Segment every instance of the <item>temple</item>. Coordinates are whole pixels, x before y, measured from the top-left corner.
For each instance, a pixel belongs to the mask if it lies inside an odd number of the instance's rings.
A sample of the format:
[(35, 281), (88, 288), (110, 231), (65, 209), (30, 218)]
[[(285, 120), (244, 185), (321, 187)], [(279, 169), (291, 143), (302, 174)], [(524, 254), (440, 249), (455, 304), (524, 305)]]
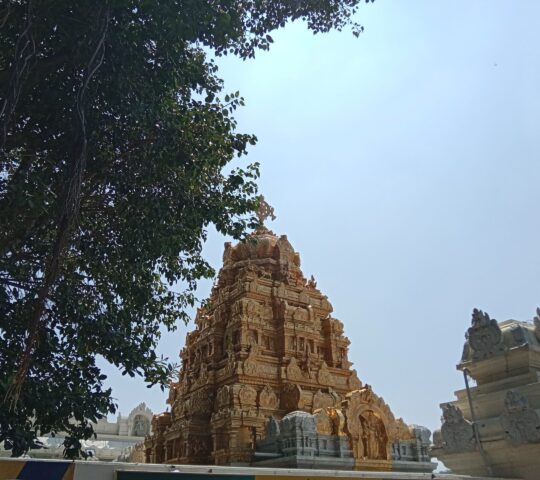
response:
[[(349, 339), (344, 335), (344, 324), (332, 316), (332, 304), (318, 288), (314, 278), (306, 279), (300, 268), (300, 258), (284, 235), (278, 236), (262, 226), (246, 240), (235, 245), (225, 244), (223, 264), (205, 307), (198, 310), (195, 321), (196, 329), (187, 334), (185, 346), (181, 352), (182, 365), (178, 382), (171, 385), (168, 401), (171, 410), (154, 416), (152, 423), (153, 435), (146, 438), (144, 449), (147, 463), (299, 466), (307, 456), (314, 468), (330, 464), (335, 468), (350, 468), (380, 470), (402, 469), (431, 471), (434, 465), (429, 461), (429, 431), (420, 427), (409, 427), (400, 419), (396, 419), (384, 401), (360, 381), (348, 358)], [(262, 200), (261, 222), (273, 213)]]

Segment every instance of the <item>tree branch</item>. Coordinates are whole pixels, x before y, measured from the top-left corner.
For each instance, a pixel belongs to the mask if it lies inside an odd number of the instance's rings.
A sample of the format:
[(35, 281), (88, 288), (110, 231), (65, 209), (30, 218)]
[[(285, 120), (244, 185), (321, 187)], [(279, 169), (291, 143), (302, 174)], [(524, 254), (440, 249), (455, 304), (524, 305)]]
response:
[(85, 96), (89, 83), (103, 62), (104, 54), (104, 43), (108, 29), (110, 13), (108, 5), (106, 5), (96, 46), (91, 56), (81, 82), (76, 99), (76, 108), (79, 131), (75, 141), (74, 155), (68, 171), (68, 175), (57, 221), (56, 236), (52, 251), (46, 264), (45, 273), (42, 284), (34, 301), (24, 350), (19, 367), (12, 383), (6, 393), (6, 400), (9, 399), (9, 408), (15, 412), (31, 363), (32, 355), (36, 345), (45, 307), (45, 302), (55, 281), (58, 276), (65, 249), (69, 241), (70, 234), (78, 216), (82, 180), (86, 166), (86, 152), (87, 146), (85, 112)]

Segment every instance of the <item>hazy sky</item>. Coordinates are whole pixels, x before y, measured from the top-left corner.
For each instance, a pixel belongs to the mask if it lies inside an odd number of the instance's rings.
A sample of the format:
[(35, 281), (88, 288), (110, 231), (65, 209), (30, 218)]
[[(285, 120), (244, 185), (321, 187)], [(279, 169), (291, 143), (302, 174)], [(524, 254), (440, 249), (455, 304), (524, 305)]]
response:
[[(497, 320), (530, 320), (540, 302), (539, 154), (540, 78), (540, 3), (536, 0), (376, 0), (375, 4), (362, 5), (358, 18), (367, 30), (357, 39), (349, 32), (313, 36), (302, 24), (292, 24), (273, 35), (275, 42), (270, 52), (261, 52), (255, 60), (219, 59), (228, 92), (240, 90), (248, 105), (238, 113), (239, 131), (257, 134), (259, 141), (247, 160), (261, 162), (260, 188), (279, 216), (269, 227), (278, 234), (285, 234), (300, 253), (305, 276), (313, 275), (334, 306), (334, 316), (342, 320), (351, 343), (350, 356), (362, 382), (369, 384), (408, 423), (422, 424), (433, 430), (439, 426), (439, 403), (453, 399), (453, 391), (463, 386), (462, 374), (456, 370), (473, 307), (484, 309)], [(156, 412), (164, 410), (166, 395), (157, 388), (148, 391), (140, 381), (113, 375), (110, 381), (124, 415), (143, 400)], [(162, 340), (161, 352), (176, 360), (185, 338), (185, 326)], [(212, 233), (205, 251), (214, 266), (220, 267), (224, 239)], [(211, 286), (205, 282), (198, 293), (204, 299)]]

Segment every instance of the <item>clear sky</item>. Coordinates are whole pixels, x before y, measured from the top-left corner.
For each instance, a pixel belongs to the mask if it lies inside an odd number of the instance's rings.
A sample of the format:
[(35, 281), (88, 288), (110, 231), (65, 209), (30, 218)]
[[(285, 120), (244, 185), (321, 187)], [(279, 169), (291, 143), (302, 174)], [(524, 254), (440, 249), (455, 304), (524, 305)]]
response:
[[(540, 302), (540, 145), (540, 55), (540, 3), (536, 0), (376, 0), (374, 4), (362, 5), (357, 19), (367, 28), (358, 40), (349, 32), (313, 36), (302, 24), (292, 24), (273, 35), (275, 42), (270, 52), (261, 52), (255, 60), (219, 59), (227, 91), (240, 90), (248, 105), (237, 113), (240, 131), (257, 134), (259, 141), (247, 160), (261, 162), (261, 191), (275, 208), (278, 219), (269, 226), (278, 234), (287, 234), (294, 248), (300, 253), (305, 276), (314, 275), (322, 292), (328, 296), (352, 343), (349, 356), (364, 383), (369, 383), (404, 421), (439, 428), (439, 403), (450, 400), (464, 382), (456, 369), (473, 307), (484, 309), (497, 320), (530, 320)], [(164, 410), (166, 395), (157, 388), (147, 390), (141, 381), (111, 374), (111, 385), (124, 415), (143, 400), (156, 412)], [(186, 326), (163, 338), (161, 352), (176, 360), (184, 341)], [(205, 249), (214, 267), (220, 267), (224, 239), (212, 233)], [(210, 282), (200, 284), (199, 297), (207, 297)]]

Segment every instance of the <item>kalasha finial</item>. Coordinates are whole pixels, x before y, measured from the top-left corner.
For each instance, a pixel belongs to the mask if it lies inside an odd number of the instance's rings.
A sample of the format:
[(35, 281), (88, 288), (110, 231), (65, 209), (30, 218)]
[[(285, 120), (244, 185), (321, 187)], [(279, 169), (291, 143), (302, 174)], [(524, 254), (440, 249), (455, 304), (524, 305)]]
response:
[(260, 195), (258, 200), (259, 204), (257, 212), (257, 216), (261, 225), (264, 225), (265, 220), (270, 217), (274, 221), (276, 218), (273, 207), (272, 207), (265, 201), (264, 196)]

